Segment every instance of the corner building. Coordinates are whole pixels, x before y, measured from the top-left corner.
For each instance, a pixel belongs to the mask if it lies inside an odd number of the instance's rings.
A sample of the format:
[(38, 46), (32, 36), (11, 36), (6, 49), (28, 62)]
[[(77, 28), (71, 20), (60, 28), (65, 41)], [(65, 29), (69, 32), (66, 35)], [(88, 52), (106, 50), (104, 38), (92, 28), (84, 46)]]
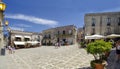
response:
[(85, 35), (93, 35), (96, 34), (103, 35), (107, 36), (105, 35), (116, 34), (120, 34), (120, 12), (105, 12), (101, 13), (91, 13), (85, 14), (84, 19), (85, 28), (84, 32), (85, 30)]
[(69, 45), (77, 43), (76, 42), (77, 34), (76, 27), (73, 25), (66, 25), (68, 26), (63, 26), (49, 29), (43, 31), (42, 34), (43, 32), (43, 37), (42, 44), (45, 45), (55, 45), (55, 43), (60, 42), (62, 46), (63, 45)]

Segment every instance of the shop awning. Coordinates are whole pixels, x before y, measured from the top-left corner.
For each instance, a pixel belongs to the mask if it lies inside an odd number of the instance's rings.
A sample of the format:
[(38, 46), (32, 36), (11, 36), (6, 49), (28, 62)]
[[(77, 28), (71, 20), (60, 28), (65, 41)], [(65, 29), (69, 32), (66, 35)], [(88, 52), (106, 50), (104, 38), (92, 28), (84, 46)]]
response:
[(22, 35), (15, 35), (15, 37), (22, 37)]
[(24, 38), (32, 38), (29, 36), (24, 36)]

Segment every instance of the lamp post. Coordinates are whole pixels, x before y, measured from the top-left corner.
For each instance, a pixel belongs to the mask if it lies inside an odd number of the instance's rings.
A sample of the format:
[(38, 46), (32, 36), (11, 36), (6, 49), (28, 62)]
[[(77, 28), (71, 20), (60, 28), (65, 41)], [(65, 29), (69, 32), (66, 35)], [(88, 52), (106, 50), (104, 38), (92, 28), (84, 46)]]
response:
[(6, 5), (6, 4), (1, 1), (3, 0), (0, 0), (0, 51), (1, 53), (0, 54), (3, 55), (4, 55), (3, 52), (4, 49), (5, 51), (4, 46), (4, 38), (3, 29), (4, 25), (3, 27), (4, 23), (3, 25), (4, 16), (3, 12), (5, 11)]

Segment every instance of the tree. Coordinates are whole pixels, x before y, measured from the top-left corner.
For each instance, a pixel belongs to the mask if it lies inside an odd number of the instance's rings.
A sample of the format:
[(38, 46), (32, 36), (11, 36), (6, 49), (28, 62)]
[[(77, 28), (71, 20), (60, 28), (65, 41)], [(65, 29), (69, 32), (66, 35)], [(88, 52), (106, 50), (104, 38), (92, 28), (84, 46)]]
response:
[(97, 60), (102, 60), (103, 55), (105, 55), (105, 53), (110, 51), (112, 47), (112, 43), (110, 42), (106, 42), (103, 40), (96, 40), (96, 41), (89, 43), (86, 48), (87, 52), (93, 55), (96, 61)]

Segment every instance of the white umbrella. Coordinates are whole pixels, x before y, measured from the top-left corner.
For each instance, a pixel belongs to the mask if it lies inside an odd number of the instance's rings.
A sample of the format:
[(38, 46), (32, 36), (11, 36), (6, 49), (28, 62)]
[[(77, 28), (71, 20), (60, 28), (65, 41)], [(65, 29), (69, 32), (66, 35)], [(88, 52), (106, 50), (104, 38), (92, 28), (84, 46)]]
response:
[(85, 36), (85, 39), (93, 39), (93, 37), (91, 36)]
[(120, 34), (112, 34), (110, 35), (105, 36), (108, 38), (120, 37)]
[(85, 39), (99, 39), (104, 38), (104, 36), (95, 34), (96, 35), (86, 36), (85, 35)]
[(105, 37), (102, 35), (98, 35), (96, 34), (91, 36), (95, 39), (100, 39)]
[(99, 39), (104, 38), (104, 36), (95, 34), (96, 35), (86, 36), (85, 35), (85, 39)]

